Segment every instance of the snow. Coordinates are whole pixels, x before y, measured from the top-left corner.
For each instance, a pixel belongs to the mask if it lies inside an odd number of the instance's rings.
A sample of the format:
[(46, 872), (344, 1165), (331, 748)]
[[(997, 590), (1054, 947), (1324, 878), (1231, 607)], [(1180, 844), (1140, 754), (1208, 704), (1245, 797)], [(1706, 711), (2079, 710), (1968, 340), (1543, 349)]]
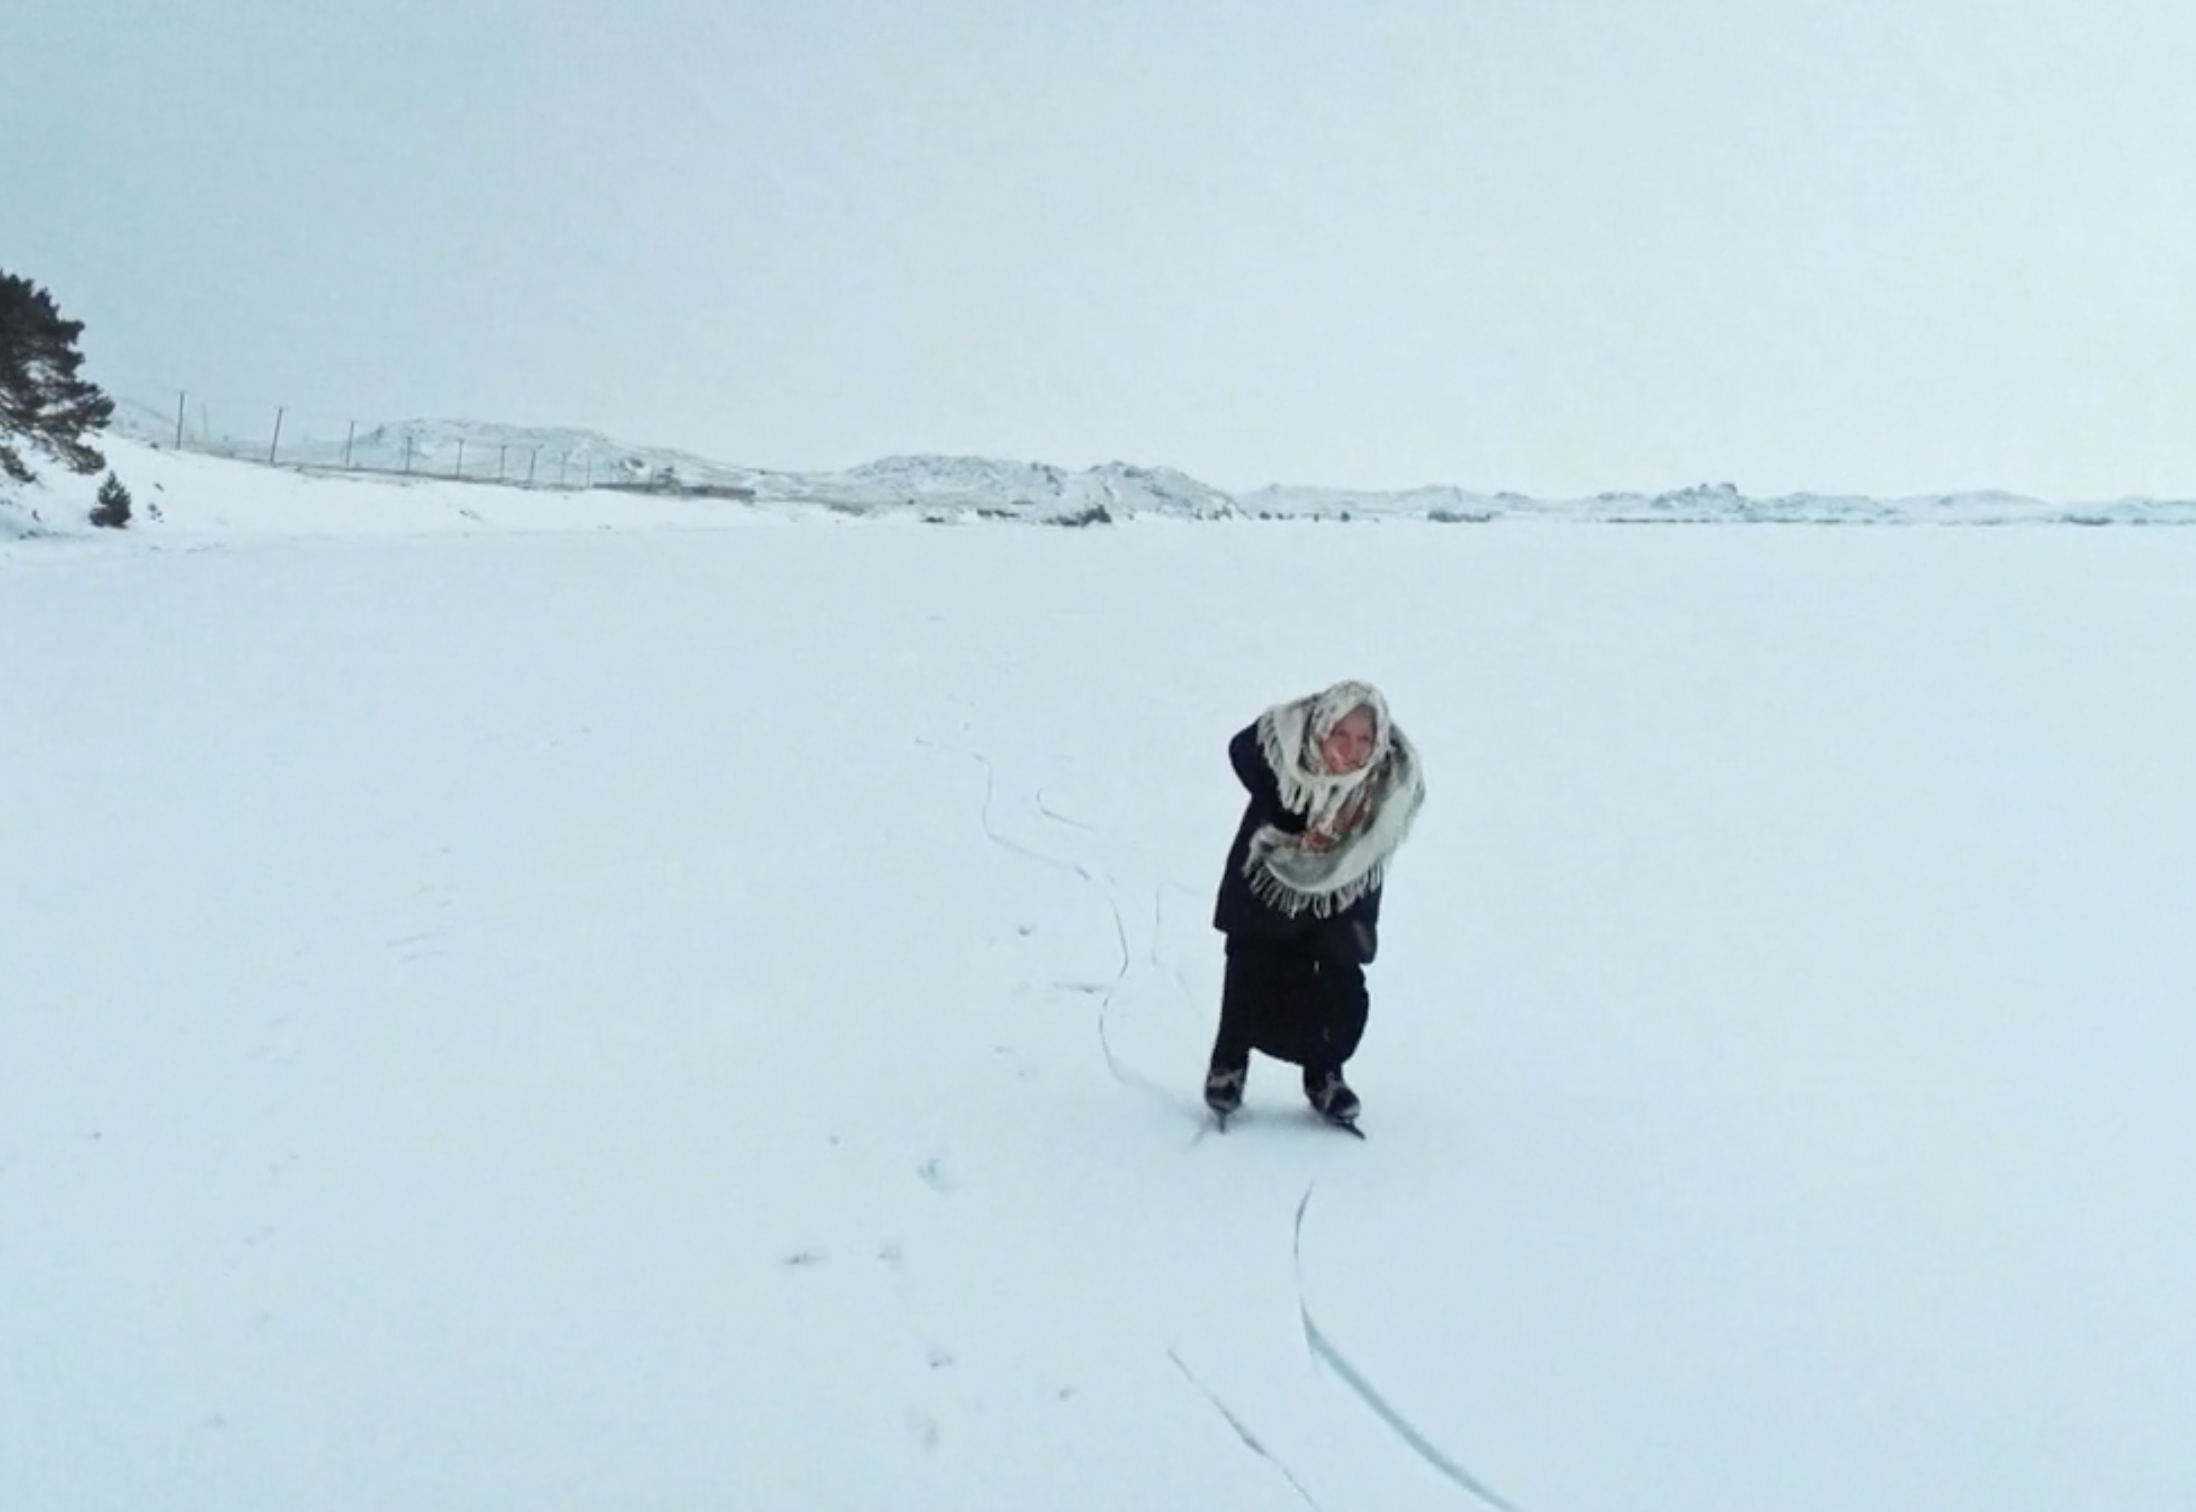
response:
[[(0, 545), (0, 792), (0, 1483), (21, 1507), (297, 1508), (1461, 1507), (1732, 1510), (2163, 1507), (2194, 1501), (2195, 997), (2196, 533), (2110, 529), (1860, 530), (1126, 520), (1110, 530), (932, 529), (783, 503), (306, 476), (117, 443), (114, 460), (157, 524)], [(1221, 971), (1209, 900), (1239, 805), (1223, 744), (1264, 703), (1348, 674), (1378, 681), (1428, 761), (1433, 800), (1392, 876), (1360, 1087), (1369, 1142), (1316, 1127), (1282, 1067), (1255, 1065), (1244, 1123), (1207, 1135), (1195, 1099)]]
[[(587, 429), (431, 419), (325, 428), (316, 437), (301, 423), (248, 440), (189, 426), (183, 457), (172, 457), (175, 418), (126, 399), (119, 404), (109, 447), (130, 487), (191, 456), (263, 462), (274, 452), (291, 483), (250, 484), (250, 489), (294, 487), (301, 476), (368, 478), (415, 488), (449, 481), (473, 486), (472, 504), (493, 493), (500, 522), (542, 529), (573, 521), (573, 500), (594, 498), (579, 511), (600, 522), (631, 523), (614, 491), (804, 512), (902, 516), (944, 523), (996, 518), (1061, 525), (1155, 517), (1202, 520), (1240, 516), (1348, 521), (1428, 520), (1453, 524), (1516, 520), (1648, 524), (1747, 523), (1827, 525), (2183, 525), (2196, 523), (2196, 499), (2121, 498), (2067, 501), (1986, 489), (1892, 498), (1802, 493), (1759, 498), (1726, 481), (1559, 500), (1445, 484), (1398, 491), (1277, 485), (1231, 494), (1170, 467), (1110, 462), (1080, 469), (987, 457), (893, 456), (836, 472), (792, 472), (707, 459), (679, 449), (632, 444)], [(723, 510), (684, 510), (677, 516), (690, 522), (716, 521)], [(7, 499), (0, 490), (0, 530), (6, 529)]]

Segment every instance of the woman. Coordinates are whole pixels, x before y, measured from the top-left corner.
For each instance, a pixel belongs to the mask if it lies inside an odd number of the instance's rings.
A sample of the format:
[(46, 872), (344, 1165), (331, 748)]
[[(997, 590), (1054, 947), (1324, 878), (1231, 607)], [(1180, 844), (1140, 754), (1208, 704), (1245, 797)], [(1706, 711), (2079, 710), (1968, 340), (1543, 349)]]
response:
[(1305, 1095), (1320, 1114), (1344, 1124), (1355, 1120), (1361, 1104), (1341, 1073), (1363, 1034), (1369, 1006), (1363, 969), (1375, 956), (1382, 884), (1388, 862), (1408, 832), (1425, 795), (1417, 753), (1392, 722), (1382, 695), (1368, 684), (1345, 681), (1320, 693), (1273, 707), (1231, 740), (1229, 757), (1250, 796), (1222, 877), (1213, 923), (1226, 937), (1226, 965), (1219, 1025), (1206, 1081), (1206, 1103), (1223, 1121), (1241, 1106), (1251, 1050), (1302, 1066)]

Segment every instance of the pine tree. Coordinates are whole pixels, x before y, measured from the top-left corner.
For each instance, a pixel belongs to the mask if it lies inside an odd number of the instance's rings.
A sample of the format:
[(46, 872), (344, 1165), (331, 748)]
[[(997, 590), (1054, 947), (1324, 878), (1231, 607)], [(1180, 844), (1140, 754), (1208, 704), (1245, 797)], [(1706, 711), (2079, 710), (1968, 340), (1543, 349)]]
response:
[(96, 504), (89, 517), (91, 523), (96, 526), (110, 528), (125, 528), (131, 518), (132, 500), (129, 491), (110, 470), (98, 490)]
[(30, 281), (0, 270), (0, 472), (20, 483), (35, 478), (21, 449), (26, 445), (49, 454), (76, 473), (87, 474), (104, 467), (104, 458), (85, 436), (104, 427), (112, 416), (113, 403), (93, 384), (77, 376), (82, 359), (75, 346), (83, 323), (63, 319), (49, 293)]

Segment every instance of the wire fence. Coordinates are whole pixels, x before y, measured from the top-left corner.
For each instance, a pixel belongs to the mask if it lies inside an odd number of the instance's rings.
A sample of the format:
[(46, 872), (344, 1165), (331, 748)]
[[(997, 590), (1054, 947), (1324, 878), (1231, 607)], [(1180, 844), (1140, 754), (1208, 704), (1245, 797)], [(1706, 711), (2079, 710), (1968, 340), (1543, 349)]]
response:
[(311, 472), (372, 474), (554, 490), (604, 488), (734, 498), (754, 496), (742, 470), (716, 466), (682, 454), (625, 445), (587, 431), (444, 421), (369, 421), (280, 404), (219, 403), (180, 388), (165, 412), (141, 400), (119, 400), (113, 430), (132, 439), (153, 446)]

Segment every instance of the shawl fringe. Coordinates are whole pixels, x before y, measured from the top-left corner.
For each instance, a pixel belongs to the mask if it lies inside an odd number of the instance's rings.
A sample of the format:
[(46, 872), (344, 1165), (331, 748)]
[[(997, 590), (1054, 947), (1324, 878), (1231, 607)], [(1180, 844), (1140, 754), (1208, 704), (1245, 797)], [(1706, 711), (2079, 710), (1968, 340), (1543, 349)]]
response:
[[(1284, 807), (1307, 816), (1308, 828), (1327, 828), (1362, 798), (1365, 814), (1326, 849), (1314, 850), (1295, 835), (1268, 824), (1253, 833), (1242, 871), (1255, 897), (1286, 915), (1325, 918), (1344, 911), (1383, 884), (1390, 859), (1409, 833), (1426, 794), (1416, 749), (1393, 723), (1382, 695), (1368, 683), (1343, 682), (1312, 696), (1277, 705), (1260, 716), (1257, 727), (1261, 753), (1275, 775)], [(1372, 713), (1375, 751), (1364, 767), (1344, 775), (1325, 772), (1318, 745), (1348, 713), (1362, 706)]]

